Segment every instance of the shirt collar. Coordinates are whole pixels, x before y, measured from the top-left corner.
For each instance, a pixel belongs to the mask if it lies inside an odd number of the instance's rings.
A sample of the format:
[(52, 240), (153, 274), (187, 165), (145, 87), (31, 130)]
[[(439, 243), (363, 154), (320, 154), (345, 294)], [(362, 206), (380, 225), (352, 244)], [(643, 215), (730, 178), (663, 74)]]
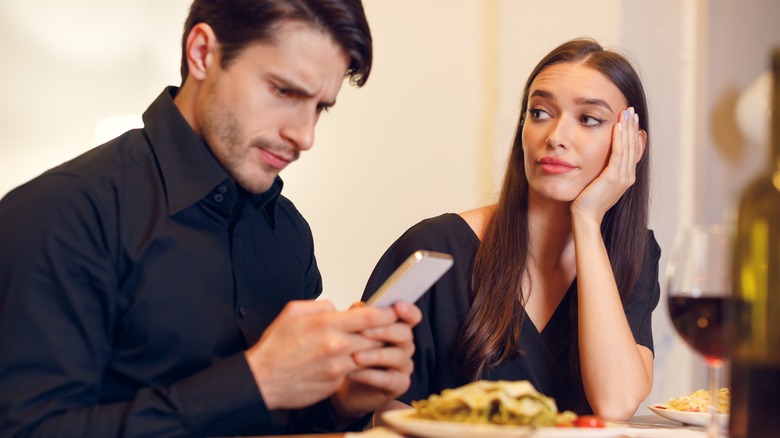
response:
[[(143, 114), (144, 132), (147, 136), (159, 164), (168, 202), (168, 214), (173, 215), (198, 202), (231, 177), (227, 173), (214, 156), (208, 146), (194, 131), (175, 105), (173, 100), (179, 89), (171, 86), (165, 89)], [(271, 188), (264, 193), (257, 195), (242, 193), (258, 208), (263, 208), (271, 224), (275, 225), (275, 208), (283, 186), (282, 180), (277, 176)]]
[(247, 194), (249, 201), (257, 208), (262, 208), (272, 228), (275, 228), (276, 222), (276, 208), (283, 186), (283, 182), (281, 178), (277, 176), (269, 190), (259, 195), (253, 195)]

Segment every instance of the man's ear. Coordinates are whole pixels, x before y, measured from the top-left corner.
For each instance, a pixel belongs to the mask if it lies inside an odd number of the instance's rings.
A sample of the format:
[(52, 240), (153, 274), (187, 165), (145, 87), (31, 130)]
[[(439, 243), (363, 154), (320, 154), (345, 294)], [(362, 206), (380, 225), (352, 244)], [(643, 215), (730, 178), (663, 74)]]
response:
[(217, 62), (217, 52), (219, 45), (215, 34), (213, 30), (208, 24), (202, 22), (197, 24), (192, 28), (187, 36), (185, 50), (190, 76), (199, 81), (205, 79), (208, 69)]

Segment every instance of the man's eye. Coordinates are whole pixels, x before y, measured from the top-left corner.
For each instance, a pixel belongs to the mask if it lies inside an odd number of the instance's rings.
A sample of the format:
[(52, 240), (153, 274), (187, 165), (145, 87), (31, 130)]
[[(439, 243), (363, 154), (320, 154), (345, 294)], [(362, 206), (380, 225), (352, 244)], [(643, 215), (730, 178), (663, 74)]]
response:
[(284, 97), (289, 97), (292, 95), (292, 91), (288, 89), (279, 87), (276, 87), (276, 91), (279, 96)]

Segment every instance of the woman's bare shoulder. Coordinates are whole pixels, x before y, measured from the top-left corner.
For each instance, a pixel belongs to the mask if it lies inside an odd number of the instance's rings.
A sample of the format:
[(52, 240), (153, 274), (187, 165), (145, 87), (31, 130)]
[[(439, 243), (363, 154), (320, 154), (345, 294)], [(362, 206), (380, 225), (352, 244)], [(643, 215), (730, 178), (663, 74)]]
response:
[(470, 210), (458, 213), (458, 214), (470, 227), (479, 238), (482, 239), (484, 228), (486, 225), (495, 208), (495, 205), (489, 205), (480, 207)]

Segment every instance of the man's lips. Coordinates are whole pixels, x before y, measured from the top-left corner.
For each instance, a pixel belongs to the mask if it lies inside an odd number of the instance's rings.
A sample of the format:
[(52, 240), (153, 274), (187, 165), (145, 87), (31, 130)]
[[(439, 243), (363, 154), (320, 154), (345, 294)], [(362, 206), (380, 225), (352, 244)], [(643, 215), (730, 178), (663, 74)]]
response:
[(552, 174), (560, 174), (568, 172), (575, 169), (577, 167), (562, 159), (551, 157), (543, 157), (538, 160), (538, 163), (541, 167), (544, 172)]
[(259, 149), (259, 150), (262, 157), (265, 162), (272, 167), (281, 170), (295, 159), (289, 157), (276, 154), (262, 148)]

